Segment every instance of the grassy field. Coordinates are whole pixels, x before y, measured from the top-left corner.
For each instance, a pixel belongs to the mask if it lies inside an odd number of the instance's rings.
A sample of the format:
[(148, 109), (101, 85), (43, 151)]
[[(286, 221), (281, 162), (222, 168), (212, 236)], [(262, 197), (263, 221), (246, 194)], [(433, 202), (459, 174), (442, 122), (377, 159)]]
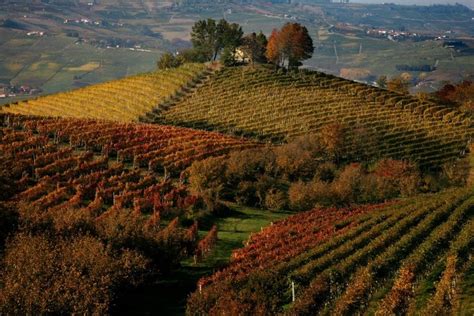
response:
[[(201, 277), (210, 275), (218, 269), (229, 262), (230, 256), (233, 250), (244, 247), (244, 242), (249, 239), (250, 234), (258, 232), (264, 227), (275, 221), (285, 218), (293, 214), (285, 211), (272, 211), (242, 207), (236, 205), (232, 205), (233, 213), (226, 217), (209, 219), (218, 226), (218, 241), (214, 249), (202, 262), (195, 264), (191, 258), (181, 263), (183, 268), (173, 273), (173, 277), (162, 280), (144, 287), (133, 293), (133, 296), (123, 305), (117, 307), (123, 315), (130, 313), (137, 315), (147, 315), (152, 311), (160, 310), (160, 315), (183, 315), (186, 303), (187, 295), (196, 289), (197, 282)], [(207, 230), (200, 230), (201, 237), (206, 234)]]

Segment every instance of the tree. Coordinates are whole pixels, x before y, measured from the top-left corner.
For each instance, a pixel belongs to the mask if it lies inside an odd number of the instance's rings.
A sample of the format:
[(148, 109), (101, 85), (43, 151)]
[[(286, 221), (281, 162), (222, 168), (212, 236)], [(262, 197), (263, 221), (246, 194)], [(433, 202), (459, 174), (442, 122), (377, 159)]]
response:
[(409, 81), (405, 78), (399, 77), (395, 77), (388, 81), (387, 84), (387, 89), (393, 91), (404, 94), (408, 94), (409, 92), (408, 90), (410, 85)]
[(236, 63), (235, 55), (233, 50), (229, 47), (225, 47), (222, 52), (220, 58), (221, 63), (226, 66), (234, 66)]
[(282, 57), (280, 49), (279, 32), (275, 29), (274, 29), (271, 34), (267, 44), (266, 51), (265, 55), (269, 62), (273, 63), (274, 65), (278, 67), (282, 62)]
[(168, 52), (167, 52), (162, 55), (157, 64), (158, 69), (165, 69), (174, 68), (178, 67), (183, 64), (184, 60), (179, 56), (175, 56), (172, 54)]
[(246, 57), (248, 58), (251, 64), (253, 64), (256, 62), (261, 62), (263, 63), (267, 61), (265, 55), (266, 51), (266, 47), (268, 43), (266, 36), (261, 32), (257, 35), (255, 32), (245, 36), (242, 40), (242, 44), (241, 49)]
[(267, 58), (277, 66), (283, 66), (287, 64), (289, 69), (296, 68), (301, 65), (301, 61), (311, 58), (314, 51), (314, 48), (312, 40), (308, 33), (307, 28), (297, 23), (286, 23), (280, 31), (274, 30), (267, 44)]
[(227, 48), (233, 51), (241, 44), (242, 40), (243, 33), (242, 29), (238, 24), (234, 23), (230, 24), (225, 20), (221, 19), (217, 26), (217, 44), (214, 50), (214, 59), (216, 59), (217, 55), (222, 49)]
[(194, 49), (200, 53), (205, 60), (211, 60), (213, 56), (214, 47), (217, 40), (217, 30), (216, 21), (212, 19), (205, 20), (200, 20), (196, 22), (192, 28), (191, 36), (191, 40)]
[(386, 89), (387, 87), (387, 76), (383, 75), (379, 77), (376, 81), (376, 83), (379, 88)]
[(243, 34), (241, 27), (235, 23), (229, 24), (226, 20), (222, 19), (217, 23), (212, 19), (211, 19), (197, 21), (192, 28), (191, 36), (191, 40), (193, 47), (198, 53), (200, 58), (203, 58), (208, 61), (216, 59), (221, 50), (227, 47), (233, 51), (239, 45), (240, 45)]

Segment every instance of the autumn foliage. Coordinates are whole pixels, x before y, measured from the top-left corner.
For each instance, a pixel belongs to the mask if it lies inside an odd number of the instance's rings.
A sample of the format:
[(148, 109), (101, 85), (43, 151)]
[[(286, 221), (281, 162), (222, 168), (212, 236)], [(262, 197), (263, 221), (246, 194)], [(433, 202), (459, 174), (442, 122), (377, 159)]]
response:
[(308, 33), (308, 31), (305, 26), (303, 26), (298, 23), (287, 23), (279, 30), (274, 29), (268, 41), (266, 53), (266, 56), (268, 60), (277, 66), (288, 66), (288, 68), (296, 68), (301, 65), (301, 61), (311, 58), (314, 49), (312, 40)]

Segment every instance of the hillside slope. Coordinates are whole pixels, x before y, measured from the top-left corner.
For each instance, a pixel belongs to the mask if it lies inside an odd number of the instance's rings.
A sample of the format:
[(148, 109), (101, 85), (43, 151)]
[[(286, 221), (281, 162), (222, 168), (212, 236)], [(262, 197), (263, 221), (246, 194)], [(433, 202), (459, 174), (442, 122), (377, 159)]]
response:
[[(468, 140), (472, 135), (472, 123), (465, 115), (428, 102), (421, 102), (416, 98), (395, 93), (316, 72), (301, 72), (297, 74), (286, 74), (264, 67), (236, 67), (223, 69), (187, 98), (177, 103), (172, 107), (155, 115), (154, 122), (214, 130), (232, 134), (240, 134), (278, 141), (304, 134), (320, 132), (324, 127), (339, 123), (347, 132), (347, 147), (356, 159), (387, 157), (416, 161), (422, 166), (438, 165), (456, 158), (464, 152)], [(360, 153), (362, 146), (365, 153)]]
[[(170, 172), (178, 173), (182, 171), (194, 161), (213, 156), (222, 156), (233, 150), (240, 150), (261, 146), (261, 144), (213, 132), (209, 132), (171, 126), (162, 126), (154, 124), (137, 124), (119, 123), (110, 121), (67, 118), (48, 118), (0, 114), (0, 148), (7, 153), (11, 151), (12, 158), (16, 164), (34, 162), (39, 155), (54, 152), (66, 145), (68, 154), (74, 150), (89, 151), (107, 160), (114, 159), (118, 162), (131, 164), (131, 168), (143, 168), (151, 172), (160, 172), (165, 169)], [(52, 144), (61, 146), (50, 148)], [(26, 149), (26, 153), (21, 152)]]
[(139, 117), (150, 111), (161, 102), (178, 93), (180, 89), (199, 81), (207, 74), (207, 67), (203, 64), (187, 64), (175, 69), (163, 70), (142, 74), (91, 86), (63, 93), (56, 94), (27, 101), (22, 101), (17, 104), (8, 105), (0, 108), (0, 112), (29, 115), (104, 119), (127, 122), (138, 121)]
[(252, 237), (244, 249), (236, 251), (228, 268), (200, 281), (201, 289), (195, 292), (188, 301), (188, 315), (232, 313), (239, 311), (245, 314), (326, 315), (352, 315), (356, 314), (405, 315), (449, 314), (457, 305), (453, 290), (461, 294), (463, 289), (456, 287), (455, 279), (462, 280), (471, 256), (474, 239), (472, 232), (474, 225), (474, 196), (472, 190), (451, 190), (446, 192), (404, 201), (384, 207), (379, 206), (366, 209), (332, 210), (318, 209), (278, 222)]

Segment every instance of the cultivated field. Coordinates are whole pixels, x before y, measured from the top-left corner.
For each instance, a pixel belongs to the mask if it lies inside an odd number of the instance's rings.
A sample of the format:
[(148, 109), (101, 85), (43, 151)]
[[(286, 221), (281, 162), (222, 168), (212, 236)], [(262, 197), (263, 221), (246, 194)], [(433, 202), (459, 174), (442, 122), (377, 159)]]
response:
[(310, 133), (317, 133), (330, 124), (339, 124), (349, 130), (347, 143), (352, 159), (361, 160), (388, 157), (411, 160), (419, 163), (423, 167), (433, 167), (461, 156), (471, 135), (471, 121), (469, 117), (454, 110), (412, 97), (395, 93), (316, 72), (301, 72), (297, 74), (284, 74), (261, 66), (228, 68), (220, 71), (195, 92), (182, 100), (162, 106), (148, 117), (148, 121), (198, 128), (210, 129), (222, 132), (278, 141)]
[(229, 267), (200, 282), (201, 288), (190, 297), (187, 310), (190, 315), (199, 315), (203, 313), (237, 312), (269, 314), (287, 313), (293, 315), (336, 314), (340, 315), (371, 314), (391, 315), (395, 313), (418, 315), (453, 313), (460, 304), (466, 304), (470, 301), (462, 291), (472, 277), (466, 270), (472, 264), (471, 253), (474, 240), (472, 233), (474, 201), (471, 190), (453, 190), (434, 196), (421, 197), (387, 206), (382, 205), (342, 210), (319, 209), (298, 215), (277, 223), (251, 237), (246, 247), (234, 253)]
[(68, 92), (51, 95), (33, 100), (23, 101), (1, 108), (0, 111), (7, 113), (33, 115), (85, 118), (105, 119), (125, 122), (138, 121), (139, 117), (150, 111), (161, 102), (172, 97), (179, 92), (181, 88), (192, 87), (207, 75), (207, 67), (202, 64), (188, 64), (176, 69), (166, 70), (142, 74), (79, 89)]

